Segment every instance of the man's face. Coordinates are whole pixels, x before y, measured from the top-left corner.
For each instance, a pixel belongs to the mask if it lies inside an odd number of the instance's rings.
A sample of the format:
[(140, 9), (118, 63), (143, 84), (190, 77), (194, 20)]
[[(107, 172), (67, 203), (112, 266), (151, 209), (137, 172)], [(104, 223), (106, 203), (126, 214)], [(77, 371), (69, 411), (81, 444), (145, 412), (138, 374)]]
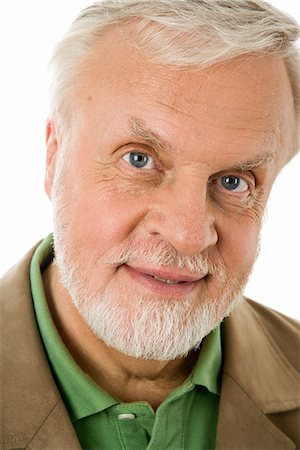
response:
[[(291, 142), (293, 119), (292, 97), (285, 69), (279, 58), (251, 56), (199, 71), (178, 70), (149, 63), (136, 51), (108, 35), (84, 63), (73, 107), (75, 111), (71, 139), (49, 145), (56, 158), (49, 158), (46, 187), (53, 200), (55, 221), (54, 234), (57, 265), (67, 292), (94, 332), (108, 344), (129, 355), (151, 359), (171, 359), (185, 354), (192, 348), (224, 318), (240, 300), (242, 291), (255, 259), (263, 213), (273, 181), (287, 154)], [(61, 166), (54, 164), (63, 154), (65, 158)]]

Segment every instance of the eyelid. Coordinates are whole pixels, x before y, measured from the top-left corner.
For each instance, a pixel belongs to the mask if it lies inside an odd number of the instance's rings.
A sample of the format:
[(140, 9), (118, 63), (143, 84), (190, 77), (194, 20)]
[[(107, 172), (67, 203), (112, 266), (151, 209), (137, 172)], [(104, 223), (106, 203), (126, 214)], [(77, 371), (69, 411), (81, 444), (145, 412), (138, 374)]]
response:
[[(141, 169), (148, 170), (153, 170), (156, 166), (156, 162), (154, 157), (153, 159), (153, 156), (147, 153), (139, 151), (129, 151), (122, 156), (122, 158), (127, 164), (133, 168), (143, 170)], [(152, 160), (153, 167), (148, 168), (144, 167), (135, 167), (124, 157), (128, 157), (129, 160), (131, 154), (132, 154), (134, 153), (147, 156), (149, 158)]]
[[(220, 195), (224, 198), (239, 199), (245, 202), (249, 198), (253, 197), (257, 183), (256, 177), (252, 171), (247, 172), (247, 173), (236, 170), (237, 171), (231, 170), (227, 171), (223, 171), (216, 174), (211, 178), (209, 184), (211, 184), (212, 190), (212, 194)], [(248, 189), (240, 192), (227, 190), (218, 183), (217, 181), (226, 176), (231, 177), (229, 176), (240, 178), (248, 184)]]
[(256, 183), (256, 178), (255, 174), (251, 171), (243, 172), (232, 170), (228, 170), (230, 171), (223, 171), (216, 174), (212, 176), (210, 181), (214, 181), (223, 177), (235, 177), (240, 178), (250, 185), (250, 186), (255, 187)]
[(123, 159), (125, 155), (132, 153), (140, 153), (145, 154), (153, 159), (155, 163), (155, 169), (161, 170), (162, 168), (162, 164), (160, 159), (156, 151), (151, 148), (147, 145), (142, 143), (131, 143), (124, 145), (122, 148), (122, 154), (121, 158)]

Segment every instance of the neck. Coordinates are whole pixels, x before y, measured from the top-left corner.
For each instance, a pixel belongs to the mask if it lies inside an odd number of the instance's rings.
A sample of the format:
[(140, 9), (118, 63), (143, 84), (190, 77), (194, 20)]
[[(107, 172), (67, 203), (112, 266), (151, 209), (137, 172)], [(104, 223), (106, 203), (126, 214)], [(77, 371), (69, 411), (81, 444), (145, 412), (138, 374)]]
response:
[(192, 352), (186, 357), (168, 361), (146, 360), (129, 356), (109, 347), (91, 331), (78, 311), (74, 306), (66, 289), (61, 285), (57, 268), (53, 263), (43, 272), (43, 280), (47, 301), (56, 327), (63, 341), (73, 358), (83, 371), (89, 375), (93, 380), (110, 394), (123, 402), (147, 401), (155, 410), (172, 390), (179, 386), (189, 376), (198, 356), (196, 352)]

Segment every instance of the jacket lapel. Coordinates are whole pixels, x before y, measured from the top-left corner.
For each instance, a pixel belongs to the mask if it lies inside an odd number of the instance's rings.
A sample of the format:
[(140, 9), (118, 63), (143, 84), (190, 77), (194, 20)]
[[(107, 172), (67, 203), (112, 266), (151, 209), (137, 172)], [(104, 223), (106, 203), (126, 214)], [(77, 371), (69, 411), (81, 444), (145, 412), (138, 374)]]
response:
[(31, 440), (28, 446), (29, 450), (51, 450), (55, 449), (64, 450), (82, 450), (73, 428), (66, 413), (65, 407), (62, 401), (60, 400), (47, 417)]
[(229, 375), (224, 375), (222, 383), (222, 388), (218, 427), (216, 446), (216, 450), (231, 450), (235, 449), (244, 450), (272, 450), (295, 449), (296, 447), (292, 441), (276, 427), (273, 424), (262, 412), (235, 381)]
[(1, 320), (0, 335), (1, 355), (0, 359), (1, 369), (1, 414), (2, 434), (1, 450), (23, 448), (50, 450), (57, 449), (81, 449), (80, 445), (60, 396), (50, 372), (36, 324), (31, 298), (31, 294), (29, 282), (29, 266), (33, 252), (29, 253), (19, 265), (12, 269), (1, 281)]
[[(285, 355), (282, 351), (280, 340), (284, 340), (284, 336), (279, 332), (282, 318), (271, 312), (269, 317), (262, 318), (260, 311), (261, 306), (248, 301), (235, 310), (230, 318), (226, 319), (223, 328), (223, 344), (224, 364), (216, 448), (220, 450), (233, 449), (245, 450), (254, 449), (281, 449), (295, 449), (295, 445), (269, 418), (274, 414), (289, 411), (300, 406), (300, 398), (294, 394), (299, 391), (300, 377)], [(272, 321), (277, 331), (277, 342), (269, 333), (268, 329)], [(284, 328), (288, 328), (288, 322)]]

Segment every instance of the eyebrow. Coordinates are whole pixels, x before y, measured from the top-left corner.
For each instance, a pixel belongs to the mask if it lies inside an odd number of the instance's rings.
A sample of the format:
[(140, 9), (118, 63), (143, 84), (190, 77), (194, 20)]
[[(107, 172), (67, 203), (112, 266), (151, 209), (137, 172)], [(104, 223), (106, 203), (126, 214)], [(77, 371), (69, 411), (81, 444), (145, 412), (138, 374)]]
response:
[(146, 127), (141, 120), (134, 117), (130, 116), (129, 122), (130, 128), (131, 133), (134, 138), (142, 141), (150, 146), (157, 148), (162, 151), (167, 150), (171, 150), (172, 148), (170, 144), (159, 136), (156, 132)]
[(258, 167), (266, 168), (275, 162), (275, 152), (273, 151), (269, 151), (262, 154), (257, 155), (257, 156), (250, 160), (245, 162), (239, 162), (235, 165), (234, 166), (229, 168), (228, 170), (239, 170), (243, 172), (250, 171)]
[[(172, 150), (172, 146), (168, 142), (163, 139), (155, 132), (144, 125), (143, 121), (131, 115), (129, 119), (130, 130), (132, 137), (145, 143), (162, 151)], [(229, 171), (234, 171), (238, 170), (244, 172), (250, 171), (258, 167), (266, 168), (270, 165), (275, 162), (275, 151), (269, 151), (258, 155), (251, 160), (244, 162), (238, 162), (232, 166), (225, 169)]]

